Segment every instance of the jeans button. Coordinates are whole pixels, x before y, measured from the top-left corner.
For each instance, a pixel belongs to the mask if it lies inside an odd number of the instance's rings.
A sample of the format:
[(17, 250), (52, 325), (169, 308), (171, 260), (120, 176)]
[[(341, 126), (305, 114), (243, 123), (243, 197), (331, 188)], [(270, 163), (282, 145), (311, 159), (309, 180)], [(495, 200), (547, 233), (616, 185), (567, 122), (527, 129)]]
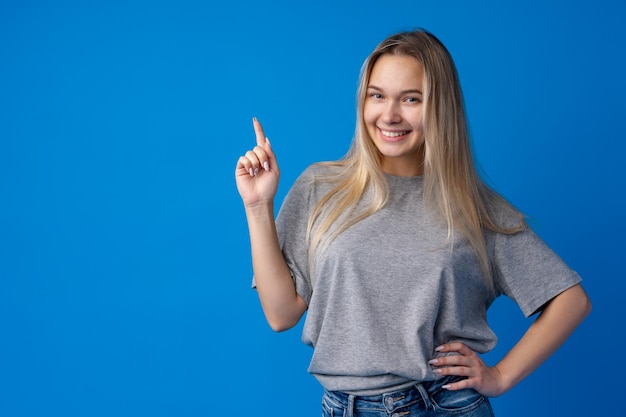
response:
[(394, 402), (392, 398), (390, 397), (386, 397), (384, 401), (385, 405), (387, 408), (391, 408), (392, 407)]

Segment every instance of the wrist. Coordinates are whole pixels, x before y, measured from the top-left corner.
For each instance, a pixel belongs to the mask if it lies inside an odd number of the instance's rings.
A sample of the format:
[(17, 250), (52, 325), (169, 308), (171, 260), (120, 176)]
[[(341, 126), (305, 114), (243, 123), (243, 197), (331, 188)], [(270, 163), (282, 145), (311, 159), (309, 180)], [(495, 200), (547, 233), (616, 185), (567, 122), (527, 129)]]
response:
[(493, 368), (496, 373), (498, 382), (497, 385), (498, 394), (496, 396), (502, 395), (511, 389), (515, 385), (517, 381), (508, 373), (504, 370), (500, 364), (496, 364)]
[(274, 216), (274, 204), (273, 200), (269, 200), (265, 201), (260, 201), (253, 204), (245, 204), (244, 207), (247, 217), (257, 218), (261, 217), (265, 217), (269, 215), (273, 218)]

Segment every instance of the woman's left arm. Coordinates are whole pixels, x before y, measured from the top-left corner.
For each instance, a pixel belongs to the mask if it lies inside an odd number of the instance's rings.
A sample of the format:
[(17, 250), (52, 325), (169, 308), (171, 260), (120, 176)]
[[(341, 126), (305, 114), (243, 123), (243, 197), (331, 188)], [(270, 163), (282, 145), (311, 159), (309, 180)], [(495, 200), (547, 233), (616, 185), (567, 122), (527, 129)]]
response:
[(452, 391), (471, 387), (485, 396), (493, 397), (501, 395), (513, 387), (532, 372), (560, 347), (582, 321), (591, 312), (591, 302), (581, 285), (577, 284), (553, 298), (545, 307), (539, 316), (523, 336), (498, 364), (492, 367), (487, 366), (477, 354), (463, 343), (455, 342), (442, 345), (435, 350), (442, 352), (456, 352), (460, 354), (433, 359), (430, 363), (436, 367), (435, 372), (443, 376), (452, 375), (466, 376), (466, 379), (443, 386)]

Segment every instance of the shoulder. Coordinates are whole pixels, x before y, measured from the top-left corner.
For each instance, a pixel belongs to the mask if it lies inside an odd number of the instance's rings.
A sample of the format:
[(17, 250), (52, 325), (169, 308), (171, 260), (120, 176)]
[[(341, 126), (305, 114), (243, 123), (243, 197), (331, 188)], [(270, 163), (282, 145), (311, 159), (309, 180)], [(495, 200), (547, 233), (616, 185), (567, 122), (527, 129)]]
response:
[(304, 169), (296, 179), (289, 191), (286, 198), (287, 201), (297, 201), (297, 204), (314, 204), (317, 200), (330, 191), (335, 183), (333, 179), (340, 177), (341, 168), (333, 162), (320, 162), (311, 165)]
[(309, 166), (299, 175), (294, 184), (293, 188), (301, 191), (305, 190), (314, 191), (328, 192), (330, 188), (343, 178), (343, 175), (346, 171), (340, 163), (332, 161), (334, 162), (319, 162)]
[(332, 182), (333, 179), (341, 177), (345, 171), (343, 164), (339, 161), (329, 161), (327, 162), (317, 162), (307, 167), (301, 174), (298, 179), (300, 181), (307, 181)]
[(486, 200), (487, 209), (489, 216), (496, 227), (502, 230), (507, 230), (512, 232), (517, 231), (522, 231), (527, 229), (527, 225), (525, 220), (525, 216), (514, 206), (503, 197), (493, 191)]

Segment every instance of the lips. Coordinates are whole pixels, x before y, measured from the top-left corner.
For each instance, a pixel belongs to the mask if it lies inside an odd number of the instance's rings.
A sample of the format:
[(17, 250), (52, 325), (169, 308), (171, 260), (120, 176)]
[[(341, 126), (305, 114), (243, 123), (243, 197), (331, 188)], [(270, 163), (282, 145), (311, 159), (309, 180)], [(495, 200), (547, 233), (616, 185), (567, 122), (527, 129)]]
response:
[(384, 139), (390, 141), (397, 141), (402, 139), (412, 131), (410, 130), (401, 130), (403, 131), (396, 130), (392, 131), (388, 130), (380, 129), (379, 130), (383, 138)]

